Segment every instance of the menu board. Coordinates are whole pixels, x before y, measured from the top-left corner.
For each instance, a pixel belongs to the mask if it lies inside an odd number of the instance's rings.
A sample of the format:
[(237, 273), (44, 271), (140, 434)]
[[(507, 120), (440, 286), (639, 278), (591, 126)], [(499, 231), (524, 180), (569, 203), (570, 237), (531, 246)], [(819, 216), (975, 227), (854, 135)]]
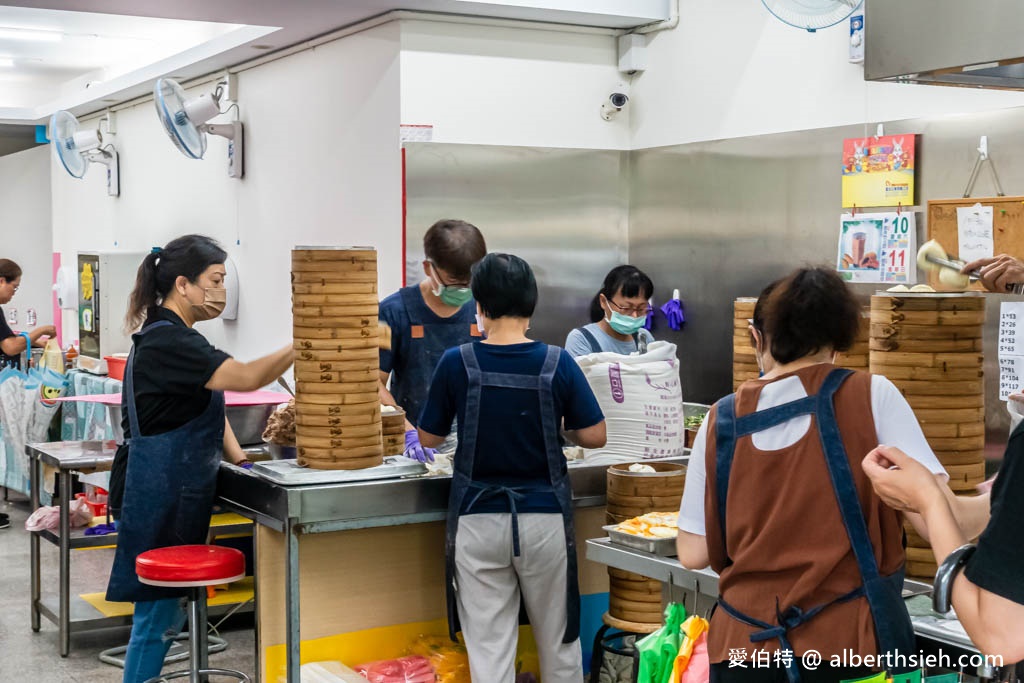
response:
[(1011, 393), (1024, 393), (1024, 302), (1002, 302), (1000, 310), (1000, 323), (998, 349), (1000, 372), (1000, 400), (1006, 401)]
[(841, 216), (836, 267), (845, 280), (852, 282), (898, 284), (911, 285), (916, 282), (916, 215), (912, 212), (892, 212), (888, 213), (869, 213), (845, 214)]

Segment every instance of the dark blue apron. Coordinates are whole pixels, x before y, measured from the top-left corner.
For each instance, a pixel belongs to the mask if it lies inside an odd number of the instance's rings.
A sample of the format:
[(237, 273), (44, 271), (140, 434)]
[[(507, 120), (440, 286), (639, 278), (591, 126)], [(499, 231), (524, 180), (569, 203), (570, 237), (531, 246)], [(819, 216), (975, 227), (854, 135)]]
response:
[[(880, 654), (901, 654), (905, 657), (916, 651), (914, 632), (902, 595), (904, 569), (885, 577), (881, 576), (858, 496), (854, 479), (835, 415), (834, 395), (853, 371), (846, 369), (835, 369), (829, 373), (817, 394), (771, 408), (739, 417), (735, 416), (735, 394), (724, 398), (717, 405), (716, 430), (716, 485), (719, 521), (723, 537), (722, 542), (727, 556), (726, 527), (726, 506), (729, 482), (736, 440), (760, 432), (802, 415), (814, 415), (833, 488), (863, 582), (861, 586), (830, 602), (805, 610), (795, 605), (777, 611), (776, 625), (749, 617), (719, 597), (718, 605), (733, 618), (749, 626), (763, 629), (750, 635), (751, 642), (756, 643), (777, 639), (783, 651), (793, 651), (787, 635), (789, 631), (811, 620), (828, 607), (863, 597), (867, 599), (873, 619)], [(792, 683), (799, 682), (798, 657), (793, 657), (787, 669), (787, 678)], [(902, 673), (898, 668), (888, 673)]]
[[(401, 288), (400, 293), (411, 327), (410, 331), (392, 331), (409, 335), (403, 338), (403, 345), (407, 340), (407, 348), (401, 355), (396, 357), (391, 380), (391, 392), (396, 401), (406, 412), (406, 419), (414, 425), (418, 423), (434, 372), (443, 353), (447, 350), (468, 342), (474, 337), (475, 314), (475, 303), (471, 302), (449, 318), (438, 320), (438, 316), (426, 305), (418, 286)], [(467, 306), (470, 310), (467, 318)]]
[[(514, 556), (520, 555), (516, 501), (527, 493), (545, 490), (553, 492), (559, 503), (566, 539), (567, 565), (567, 593), (566, 598), (567, 624), (562, 643), (571, 643), (579, 637), (580, 621), (580, 599), (577, 569), (577, 557), (572, 510), (572, 494), (565, 458), (560, 447), (558, 425), (552, 389), (553, 380), (561, 351), (560, 347), (548, 346), (546, 357), (539, 376), (482, 372), (476, 357), (473, 344), (463, 344), (460, 351), (468, 377), (467, 397), (462, 435), (453, 463), (453, 475), (447, 517), (446, 540), (446, 593), (450, 636), (454, 641), (460, 628), (455, 595), (455, 544), (459, 518), (467, 495), (471, 495), (469, 507), (479, 500), (495, 496), (506, 496), (510, 504)], [(548, 468), (551, 485), (542, 487), (505, 486), (475, 482), (472, 478), (479, 424), (482, 387), (498, 387), (534, 391), (538, 393)]]
[[(134, 393), (133, 374), (135, 350), (134, 346), (126, 364), (124, 389), (130, 428), (125, 484), (115, 557), (106, 595), (107, 600), (117, 602), (149, 601), (185, 596), (186, 590), (146, 585), (138, 581), (135, 570), (135, 560), (140, 553), (156, 548), (206, 542), (214, 499), (224, 431), (225, 415), (223, 392), (212, 391), (208, 407), (200, 416), (171, 431), (151, 436), (141, 436)], [(170, 321), (159, 321), (143, 328), (137, 335), (145, 335), (160, 327), (171, 325)]]

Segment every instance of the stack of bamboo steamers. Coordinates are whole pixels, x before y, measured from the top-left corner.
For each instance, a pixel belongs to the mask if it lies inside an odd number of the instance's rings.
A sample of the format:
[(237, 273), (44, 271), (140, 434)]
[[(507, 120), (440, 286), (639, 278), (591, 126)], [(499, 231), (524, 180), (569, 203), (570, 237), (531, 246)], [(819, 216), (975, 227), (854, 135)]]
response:
[(750, 322), (753, 318), (757, 298), (737, 298), (734, 302), (733, 351), (733, 390), (737, 389), (745, 381), (758, 378), (760, 374), (755, 352), (749, 330)]
[[(985, 473), (984, 453), (985, 425), (982, 338), (985, 315), (984, 298), (976, 294), (895, 295), (874, 295), (871, 304), (870, 371), (885, 376), (899, 388), (913, 409), (932, 449), (949, 474), (951, 489), (959, 495), (974, 494)], [(907, 574), (933, 577), (936, 571), (935, 558), (927, 542), (908, 527)]]
[(377, 256), (372, 248), (298, 247), (292, 253), (293, 334), (295, 353), (297, 462), (301, 465), (321, 469), (359, 469), (381, 465), (383, 461), (381, 414), (378, 390), (379, 361), (378, 336)]

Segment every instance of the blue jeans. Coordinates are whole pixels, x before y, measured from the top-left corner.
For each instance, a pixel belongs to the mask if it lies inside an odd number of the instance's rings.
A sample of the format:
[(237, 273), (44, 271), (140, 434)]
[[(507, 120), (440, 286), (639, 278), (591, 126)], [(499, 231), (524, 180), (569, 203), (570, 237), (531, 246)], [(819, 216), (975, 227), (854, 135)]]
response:
[(187, 620), (185, 599), (174, 598), (168, 599), (135, 603), (133, 625), (126, 655), (123, 683), (142, 683), (161, 674), (164, 660), (175, 636), (180, 632)]

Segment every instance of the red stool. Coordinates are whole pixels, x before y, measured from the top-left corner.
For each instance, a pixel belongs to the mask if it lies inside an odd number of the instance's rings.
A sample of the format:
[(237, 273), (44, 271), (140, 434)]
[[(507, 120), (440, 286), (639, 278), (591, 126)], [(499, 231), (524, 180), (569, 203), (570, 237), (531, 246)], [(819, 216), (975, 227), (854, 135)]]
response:
[(177, 588), (187, 588), (189, 592), (189, 635), (190, 669), (176, 672), (150, 679), (147, 683), (156, 683), (172, 679), (188, 677), (191, 683), (199, 683), (211, 675), (236, 678), (243, 683), (252, 683), (246, 674), (232, 670), (208, 668), (207, 618), (206, 587), (241, 580), (245, 575), (245, 558), (243, 553), (233, 548), (208, 545), (183, 545), (155, 549), (140, 554), (136, 561), (136, 573), (140, 582), (150, 585)]

